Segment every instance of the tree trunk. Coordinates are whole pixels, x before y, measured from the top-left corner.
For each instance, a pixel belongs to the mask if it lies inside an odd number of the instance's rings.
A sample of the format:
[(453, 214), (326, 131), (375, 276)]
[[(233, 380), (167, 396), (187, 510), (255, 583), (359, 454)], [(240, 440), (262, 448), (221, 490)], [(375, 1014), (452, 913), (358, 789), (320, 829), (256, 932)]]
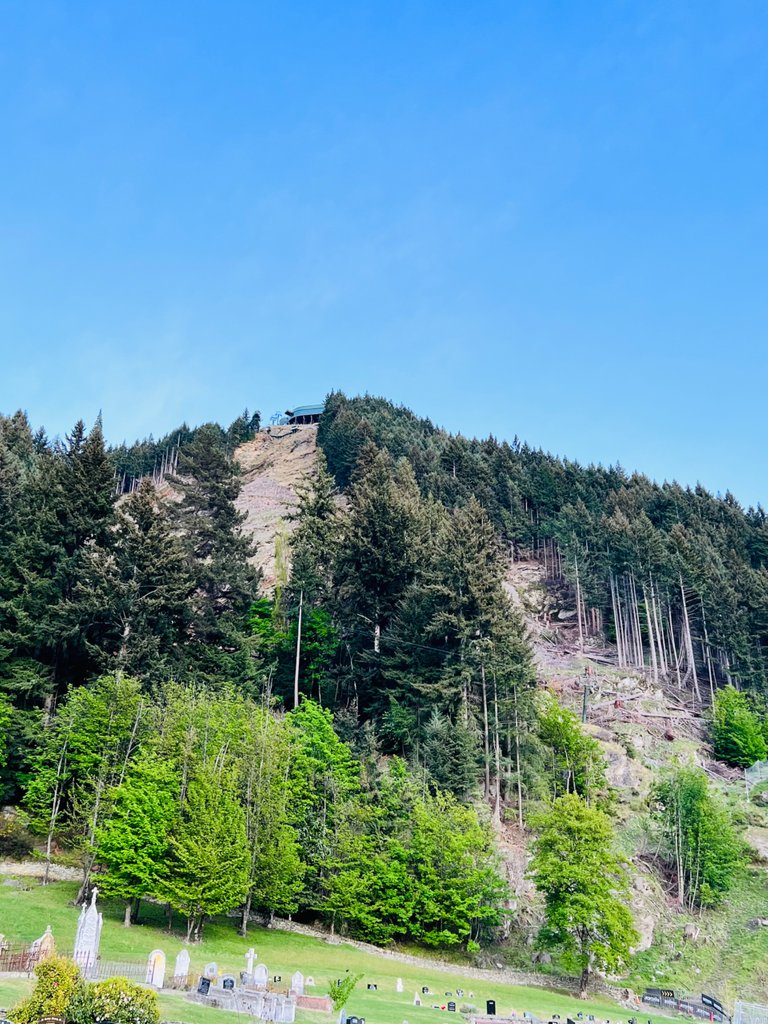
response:
[(589, 964), (588, 963), (584, 965), (581, 973), (579, 985), (579, 998), (584, 999), (586, 998), (589, 980), (590, 972)]
[(247, 928), (250, 915), (252, 900), (252, 892), (249, 890), (243, 909), (241, 919), (241, 923), (239, 931), (239, 935), (242, 937), (246, 937), (247, 933)]
[(484, 662), (481, 662), (482, 701), (483, 705), (483, 733), (484, 755), (484, 796), (487, 801), (490, 796), (490, 757), (489, 728), (486, 679)]
[(130, 927), (132, 923), (132, 915), (133, 903), (132, 899), (126, 902), (124, 916), (124, 927)]

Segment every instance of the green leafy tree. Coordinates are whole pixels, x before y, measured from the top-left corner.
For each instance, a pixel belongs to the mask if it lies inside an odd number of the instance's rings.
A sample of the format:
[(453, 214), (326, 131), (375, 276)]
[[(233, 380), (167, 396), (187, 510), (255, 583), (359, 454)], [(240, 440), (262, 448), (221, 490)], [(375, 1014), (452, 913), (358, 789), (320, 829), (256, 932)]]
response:
[(574, 793), (584, 797), (589, 804), (606, 791), (606, 762), (597, 741), (583, 732), (577, 718), (570, 710), (559, 705), (555, 698), (548, 694), (542, 694), (538, 703), (538, 725), (539, 737), (545, 749), (545, 758), (549, 763), (552, 794), (556, 797), (565, 793)]
[(211, 765), (205, 765), (190, 783), (181, 813), (171, 833), (170, 846), (163, 877), (158, 884), (158, 892), (173, 908), (187, 916), (187, 941), (201, 941), (205, 918), (232, 910), (244, 902), (248, 889), (249, 860), (244, 812), (237, 795), (235, 779)]
[(238, 767), (241, 777), (241, 799), (245, 814), (247, 841), (250, 856), (248, 893), (244, 903), (240, 932), (245, 936), (252, 905), (267, 913), (271, 919), (274, 914), (289, 915), (298, 910), (303, 889), (305, 869), (301, 859), (297, 834), (293, 825), (289, 779), (294, 734), (290, 722), (284, 717), (279, 718), (263, 707), (251, 709), (243, 732), (244, 742), (238, 752)]
[(500, 872), (500, 864), (489, 827), (480, 822), (473, 808), (463, 806), (448, 795), (439, 793), (416, 802), (413, 811), (412, 837), (407, 851), (410, 869), (415, 882), (415, 904), (410, 933), (421, 942), (434, 947), (450, 947), (462, 944), (469, 948), (487, 938), (502, 921), (501, 907), (509, 892)]
[(347, 744), (343, 743), (334, 730), (332, 713), (314, 702), (306, 699), (286, 717), (295, 731), (288, 781), (291, 797), (292, 822), (296, 830), (305, 874), (304, 904), (320, 910), (325, 897), (325, 883), (329, 873), (336, 841), (336, 828), (341, 810), (347, 801), (359, 788), (360, 765), (355, 760)]
[(110, 809), (109, 795), (124, 777), (132, 759), (136, 756), (151, 725), (151, 716), (138, 681), (122, 676), (107, 676), (96, 680), (89, 686), (71, 690), (44, 732), (25, 799), (33, 831), (45, 836), (47, 857), (51, 853), (53, 838), (57, 835), (82, 855), (83, 875), (78, 901), (85, 899), (95, 858), (97, 834)]
[(332, 982), (329, 987), (329, 992), (333, 1005), (335, 1011), (340, 1011), (347, 1003), (358, 982), (362, 979), (363, 974), (348, 974), (344, 977)]
[(637, 939), (629, 906), (629, 890), (624, 861), (613, 851), (614, 837), (610, 821), (604, 813), (589, 807), (577, 794), (567, 794), (557, 799), (548, 811), (533, 820), (538, 833), (534, 843), (531, 870), (538, 891), (542, 893), (545, 903), (545, 921), (540, 940), (549, 947), (562, 950), (564, 964), (580, 970), (580, 994), (586, 993), (590, 974), (593, 969), (618, 971), (626, 961), (632, 945)]
[(150, 755), (134, 762), (123, 781), (111, 794), (111, 812), (97, 834), (96, 860), (105, 868), (99, 876), (99, 890), (106, 896), (126, 900), (125, 926), (137, 920), (139, 901), (147, 895), (154, 895), (158, 889), (158, 881), (162, 876), (162, 864), (168, 850), (169, 835), (178, 811), (179, 778), (173, 767)]
[(655, 787), (651, 795), (653, 814), (660, 830), (663, 856), (674, 869), (679, 904), (690, 910), (718, 905), (732, 887), (746, 861), (746, 847), (738, 833), (726, 807), (710, 789), (705, 772), (697, 767), (685, 767), (677, 770)]
[(768, 753), (759, 718), (750, 705), (748, 694), (737, 691), (733, 686), (727, 686), (717, 692), (712, 710), (712, 735), (715, 754), (719, 759), (731, 765), (742, 767), (749, 767), (757, 761), (765, 759)]

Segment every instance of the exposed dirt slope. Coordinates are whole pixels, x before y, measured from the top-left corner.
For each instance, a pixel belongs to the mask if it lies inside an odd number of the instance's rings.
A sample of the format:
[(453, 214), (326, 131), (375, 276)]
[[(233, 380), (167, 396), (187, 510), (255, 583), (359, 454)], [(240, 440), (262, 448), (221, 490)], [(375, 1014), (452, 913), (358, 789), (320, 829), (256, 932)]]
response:
[[(540, 685), (554, 692), (560, 701), (581, 716), (587, 687), (587, 729), (600, 743), (608, 764), (608, 780), (614, 790), (618, 840), (633, 869), (632, 909), (641, 939), (631, 981), (637, 987), (662, 983), (680, 992), (710, 991), (731, 1003), (736, 997), (768, 1002), (768, 926), (768, 891), (764, 864), (768, 855), (768, 813), (745, 800), (742, 773), (714, 760), (707, 736), (706, 721), (700, 709), (692, 707), (690, 694), (666, 683), (659, 685), (638, 673), (618, 668), (614, 648), (589, 638), (580, 644), (572, 596), (546, 587), (542, 568), (537, 562), (519, 562), (511, 565), (506, 582), (507, 590), (524, 615), (531, 636)], [(747, 838), (756, 853), (751, 869), (723, 906), (694, 919), (680, 911), (659, 869), (646, 801), (653, 782), (674, 763), (700, 764), (738, 817), (748, 825)], [(519, 848), (511, 859), (509, 877), (513, 883), (521, 855)], [(517, 892), (522, 905), (530, 901), (530, 894), (522, 884)]]
[(266, 593), (275, 586), (275, 540), (279, 533), (289, 535), (293, 527), (288, 518), (296, 504), (296, 486), (309, 475), (315, 465), (317, 429), (313, 426), (292, 427), (273, 427), (268, 431), (261, 431), (250, 441), (238, 448), (235, 456), (243, 472), (243, 485), (237, 501), (238, 508), (247, 513), (244, 529), (253, 536), (257, 549), (254, 561), (261, 568), (263, 575), (262, 588)]

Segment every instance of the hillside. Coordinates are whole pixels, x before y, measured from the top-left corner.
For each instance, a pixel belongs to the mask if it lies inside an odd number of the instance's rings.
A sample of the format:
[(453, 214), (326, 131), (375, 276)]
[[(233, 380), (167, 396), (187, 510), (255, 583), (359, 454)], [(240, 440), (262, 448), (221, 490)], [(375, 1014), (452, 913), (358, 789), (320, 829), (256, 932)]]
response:
[(263, 588), (269, 592), (274, 586), (275, 543), (278, 536), (288, 538), (294, 526), (289, 517), (296, 507), (295, 485), (308, 477), (314, 466), (317, 432), (315, 427), (273, 427), (258, 433), (249, 441), (237, 448), (235, 457), (242, 471), (242, 486), (236, 501), (236, 508), (247, 515), (244, 528), (257, 547), (254, 562), (263, 574)]
[(365, 944), (427, 951), (484, 969), (532, 970), (587, 992), (603, 975), (637, 990), (658, 984), (693, 993), (701, 986), (724, 998), (765, 998), (768, 922), (763, 857), (768, 847), (768, 815), (760, 793), (747, 802), (740, 769), (768, 756), (768, 707), (763, 696), (766, 579), (764, 515), (702, 492), (566, 462), (519, 444), (457, 438), (382, 400), (333, 394), (318, 427), (259, 429), (258, 414), (182, 430), (167, 450), (150, 441), (111, 452), (100, 431), (80, 423), (62, 445), (35, 434), (23, 413), (0, 421), (0, 780), (12, 808), (0, 832), (2, 850), (77, 864), (82, 900), (93, 885), (122, 904), (127, 925), (147, 901), (184, 917), (188, 942), (202, 943), (212, 920), (229, 914), (231, 926), (288, 917)]
[[(708, 739), (705, 712), (695, 704), (689, 691), (671, 681), (654, 682), (647, 673), (619, 666), (616, 645), (594, 635), (580, 644), (573, 589), (562, 579), (553, 580), (547, 566), (537, 559), (509, 560), (504, 589), (523, 616), (532, 646), (538, 687), (554, 693), (560, 703), (582, 716), (585, 684), (589, 686), (586, 730), (599, 742), (608, 763), (608, 781), (615, 791), (621, 847), (633, 866), (632, 907), (640, 937), (631, 974), (636, 988), (662, 983), (685, 991), (712, 990), (731, 1001), (736, 995), (762, 1000), (768, 996), (768, 930), (752, 922), (768, 917), (768, 894), (765, 859), (768, 855), (768, 813), (745, 800), (742, 773), (715, 760)], [(748, 822), (748, 839), (756, 855), (751, 871), (723, 910), (695, 916), (681, 912), (660, 876), (648, 838), (646, 803), (652, 783), (670, 766), (692, 760), (703, 767), (737, 813)], [(525, 941), (538, 925), (539, 909), (531, 881), (526, 878), (530, 835), (509, 822), (498, 826), (497, 834), (522, 931), (513, 937), (518, 949), (510, 955), (515, 964), (525, 967), (532, 959)], [(293, 486), (314, 469), (308, 442), (302, 444), (303, 458), (297, 463), (294, 445), (282, 446), (264, 440), (259, 450), (270, 452), (269, 473)], [(281, 532), (279, 511), (269, 525), (273, 537)], [(693, 923), (698, 938), (686, 941), (682, 934)], [(270, 537), (255, 533), (262, 544)]]

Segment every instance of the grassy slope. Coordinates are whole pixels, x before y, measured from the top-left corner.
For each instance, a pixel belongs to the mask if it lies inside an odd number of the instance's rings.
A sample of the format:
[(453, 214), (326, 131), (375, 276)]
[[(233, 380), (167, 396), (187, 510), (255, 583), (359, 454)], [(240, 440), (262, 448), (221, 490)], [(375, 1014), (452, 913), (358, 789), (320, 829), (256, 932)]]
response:
[[(316, 979), (315, 993), (326, 993), (329, 981), (346, 971), (365, 974), (347, 1009), (364, 1016), (370, 1024), (395, 1024), (432, 1020), (438, 1011), (413, 1006), (414, 993), (426, 984), (446, 1002), (443, 993), (460, 987), (475, 994), (474, 1004), (484, 1009), (485, 998), (495, 998), (499, 1012), (528, 1010), (541, 1017), (594, 1013), (599, 1019), (625, 1020), (628, 1014), (606, 998), (581, 1003), (572, 996), (536, 988), (525, 988), (483, 982), (462, 975), (460, 967), (447, 974), (402, 963), (362, 951), (346, 944), (334, 945), (313, 938), (273, 930), (253, 929), (247, 940), (238, 936), (231, 920), (208, 925), (202, 945), (189, 947), (192, 971), (200, 971), (209, 960), (215, 960), (220, 968), (237, 972), (245, 967), (244, 953), (253, 944), (259, 960), (267, 964), (270, 974), (281, 974), (286, 981), (296, 968)], [(69, 904), (77, 888), (72, 883), (55, 883), (45, 888), (35, 884), (28, 890), (0, 885), (0, 926), (9, 940), (30, 940), (40, 935), (50, 922), (59, 948), (66, 949), (72, 947), (78, 911)], [(105, 903), (101, 953), (105, 959), (143, 960), (154, 947), (165, 949), (171, 970), (175, 956), (182, 947), (181, 936), (163, 933), (160, 908), (145, 907), (146, 923), (126, 930), (122, 925), (122, 908)], [(179, 997), (162, 996), (162, 1008), (165, 1019), (186, 1021), (190, 1024), (226, 1024), (226, 1013), (196, 1006)], [(22, 982), (0, 977), (0, 1005), (12, 1005), (22, 993)], [(301, 1022), (332, 1021), (333, 1015), (299, 1014)], [(394, 989), (397, 976), (403, 979), (405, 992), (399, 996)], [(377, 982), (379, 990), (371, 994), (365, 989), (366, 982)]]

